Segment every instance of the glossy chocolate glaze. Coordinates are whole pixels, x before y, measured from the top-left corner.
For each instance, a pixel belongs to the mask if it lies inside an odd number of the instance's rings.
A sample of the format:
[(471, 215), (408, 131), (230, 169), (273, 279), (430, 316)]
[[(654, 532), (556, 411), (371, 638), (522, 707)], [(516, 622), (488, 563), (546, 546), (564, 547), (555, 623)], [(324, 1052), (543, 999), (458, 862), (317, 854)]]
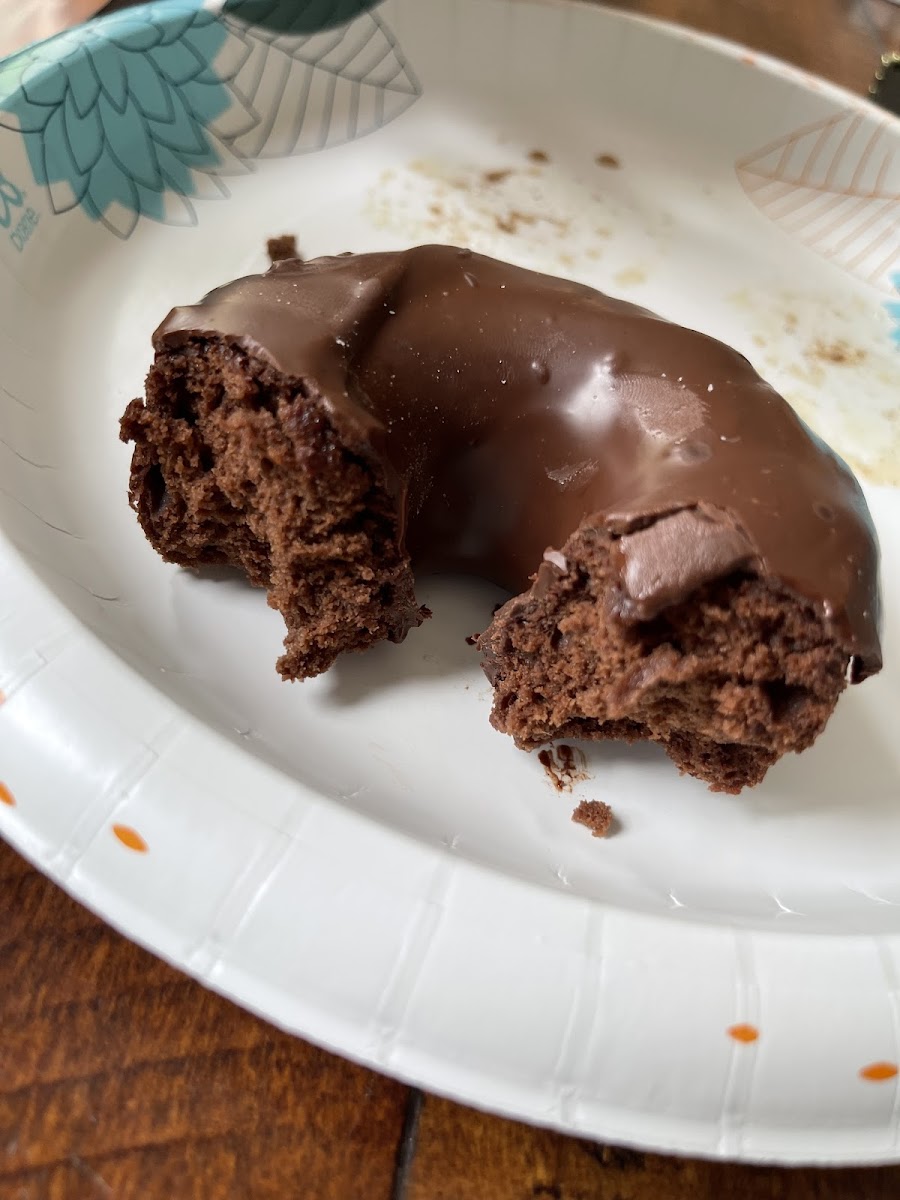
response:
[(850, 675), (858, 680), (880, 668), (877, 540), (860, 487), (848, 467), (815, 436), (740, 354), (717, 341), (576, 283), (531, 272), (453, 247), (425, 246), (409, 250), (276, 263), (268, 273), (235, 281), (213, 292), (198, 306), (174, 309), (154, 337), (159, 350), (195, 337), (219, 336), (274, 365), (321, 399), (343, 441), (374, 464), (397, 498), (407, 546), (418, 569), (463, 570), (521, 592), (536, 571), (563, 570), (566, 539), (584, 522), (616, 534), (622, 589), (614, 603), (624, 620), (646, 620), (703, 584), (744, 566), (809, 601), (853, 659)]

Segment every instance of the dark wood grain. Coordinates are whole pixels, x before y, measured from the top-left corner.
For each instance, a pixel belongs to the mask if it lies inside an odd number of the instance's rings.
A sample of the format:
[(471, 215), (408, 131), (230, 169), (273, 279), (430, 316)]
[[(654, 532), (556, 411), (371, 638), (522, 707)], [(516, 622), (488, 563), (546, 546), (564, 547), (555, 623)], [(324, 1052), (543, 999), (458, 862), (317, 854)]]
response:
[[(416, 1092), (288, 1037), (208, 992), (114, 933), (0, 844), (0, 1200), (502, 1200), (886, 1200), (900, 1197), (900, 1168), (838, 1171), (761, 1168), (692, 1162), (596, 1145), (488, 1116)], [(620, 0), (620, 8), (685, 22), (783, 57), (862, 93), (872, 76), (880, 37), (888, 48), (900, 48), (900, 12), (880, 0), (799, 0)]]
[(261, 1200), (289, 1198), (375, 1200), (390, 1196), (406, 1110), (406, 1088), (278, 1032), (193, 982), (119, 936), (31, 869), (6, 846), (0, 847), (0, 1200)]
[(590, 1143), (481, 1114), (435, 1097), (427, 1097), (420, 1117), (418, 1146), (404, 1200), (703, 1200), (896, 1200), (900, 1193), (900, 1168), (832, 1170), (824, 1169), (791, 1170), (683, 1160)]
[(894, 1200), (900, 1193), (900, 1168), (835, 1171), (808, 1169), (793, 1171), (681, 1160), (594, 1144), (485, 1115), (411, 1090), (287, 1036), (207, 991), (115, 933), (0, 844), (0, 1200), (542, 1200)]

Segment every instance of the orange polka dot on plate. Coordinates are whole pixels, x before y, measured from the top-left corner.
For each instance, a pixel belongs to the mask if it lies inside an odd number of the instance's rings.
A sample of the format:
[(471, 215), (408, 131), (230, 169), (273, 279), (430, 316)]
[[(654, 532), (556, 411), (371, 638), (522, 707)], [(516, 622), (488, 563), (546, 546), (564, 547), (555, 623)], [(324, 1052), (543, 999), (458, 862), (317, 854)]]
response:
[(0, 802), (10, 807), (15, 806), (16, 801), (8, 787), (0, 781)]
[(149, 847), (143, 837), (135, 830), (129, 826), (118, 824), (112, 826), (113, 833), (124, 846), (133, 851), (141, 853), (147, 852)]
[(736, 1041), (747, 1044), (754, 1042), (759, 1039), (759, 1032), (757, 1028), (750, 1024), (741, 1023), (730, 1026), (726, 1031), (730, 1037)]
[(859, 1072), (860, 1077), (868, 1081), (877, 1082), (883, 1082), (891, 1079), (897, 1076), (900, 1069), (897, 1064), (889, 1062), (875, 1062), (862, 1067)]

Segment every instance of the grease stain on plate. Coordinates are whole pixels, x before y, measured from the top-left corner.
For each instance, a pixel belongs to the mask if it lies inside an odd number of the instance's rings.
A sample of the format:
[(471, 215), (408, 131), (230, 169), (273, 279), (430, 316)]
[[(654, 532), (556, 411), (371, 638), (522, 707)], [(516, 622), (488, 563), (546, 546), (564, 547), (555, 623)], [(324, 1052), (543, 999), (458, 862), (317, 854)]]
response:
[(646, 282), (648, 278), (648, 274), (646, 270), (638, 266), (624, 268), (613, 275), (613, 282), (619, 287), (627, 288), (637, 286)]
[(609, 187), (609, 168), (601, 169), (587, 156), (582, 171), (554, 164), (546, 149), (531, 149), (515, 161), (507, 148), (498, 164), (419, 159), (384, 170), (366, 198), (365, 214), (376, 228), (401, 234), (407, 244), (431, 241), (455, 244), (539, 270), (581, 277), (597, 286), (594, 269), (579, 273), (580, 264), (609, 258), (609, 272), (619, 272), (619, 286), (635, 286), (647, 280), (646, 262), (634, 263), (635, 250), (645, 261), (656, 261), (665, 254), (675, 224), (670, 214), (654, 210), (643, 211), (638, 197), (628, 195), (628, 187)]
[(900, 357), (891, 339), (890, 318), (881, 305), (850, 291), (839, 308), (809, 294), (786, 291), (752, 291), (744, 289), (727, 297), (749, 322), (749, 355), (760, 373), (780, 391), (811, 428), (841, 453), (858, 475), (872, 484), (900, 486)]

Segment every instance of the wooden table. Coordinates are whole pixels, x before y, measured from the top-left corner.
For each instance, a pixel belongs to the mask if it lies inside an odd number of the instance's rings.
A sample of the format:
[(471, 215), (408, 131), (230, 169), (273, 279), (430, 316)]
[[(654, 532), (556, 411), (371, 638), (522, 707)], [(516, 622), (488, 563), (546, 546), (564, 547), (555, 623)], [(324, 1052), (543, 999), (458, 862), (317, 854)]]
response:
[[(125, 941), (0, 844), (0, 1200), (492, 1200), (896, 1200), (900, 1195), (900, 1167), (835, 1171), (808, 1169), (793, 1171), (678, 1160), (576, 1140), (479, 1113), (403, 1086), (276, 1031)], [(861, 93), (867, 86), (877, 57), (873, 25), (855, 0), (621, 0), (620, 7), (688, 22), (808, 66)], [(870, 15), (895, 47), (900, 40), (900, 10), (873, 0)]]

